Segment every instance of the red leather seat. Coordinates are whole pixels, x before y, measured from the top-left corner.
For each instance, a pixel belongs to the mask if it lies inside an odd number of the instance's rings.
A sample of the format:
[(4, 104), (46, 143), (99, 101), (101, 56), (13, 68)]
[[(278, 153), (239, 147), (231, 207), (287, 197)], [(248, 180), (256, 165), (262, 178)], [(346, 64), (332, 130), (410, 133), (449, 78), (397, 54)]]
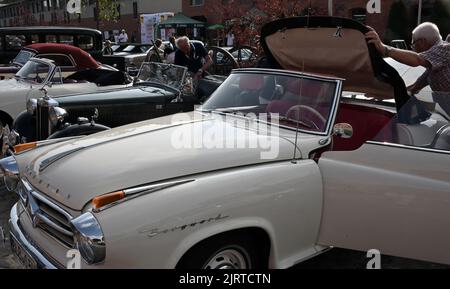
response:
[[(338, 112), (335, 123), (349, 123), (353, 128), (353, 137), (346, 139), (334, 136), (333, 139), (333, 151), (343, 151), (354, 150), (360, 147), (366, 141), (374, 139), (380, 132), (390, 121), (393, 118), (394, 114), (384, 110), (360, 105), (340, 103)], [(392, 139), (392, 131), (389, 129), (384, 129), (382, 139)]]

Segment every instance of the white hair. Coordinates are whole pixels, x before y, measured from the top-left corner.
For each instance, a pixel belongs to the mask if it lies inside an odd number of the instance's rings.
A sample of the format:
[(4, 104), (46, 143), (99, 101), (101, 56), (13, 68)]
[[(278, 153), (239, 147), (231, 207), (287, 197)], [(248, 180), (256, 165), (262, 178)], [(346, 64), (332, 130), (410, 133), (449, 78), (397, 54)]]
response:
[(183, 42), (189, 43), (190, 40), (189, 39), (187, 36), (183, 36), (176, 39), (176, 45), (179, 49), (179, 44), (181, 44)]
[(425, 39), (427, 43), (432, 45), (442, 40), (439, 29), (434, 23), (428, 22), (424, 22), (416, 27), (413, 31), (412, 34), (412, 38), (414, 41), (420, 39)]

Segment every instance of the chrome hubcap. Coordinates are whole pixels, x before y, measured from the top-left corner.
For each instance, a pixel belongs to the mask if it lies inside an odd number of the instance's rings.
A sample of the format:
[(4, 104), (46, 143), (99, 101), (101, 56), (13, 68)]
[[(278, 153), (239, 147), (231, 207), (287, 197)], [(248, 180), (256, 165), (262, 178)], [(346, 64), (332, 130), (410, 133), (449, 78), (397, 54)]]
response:
[(226, 249), (218, 253), (208, 261), (204, 267), (204, 269), (248, 269), (248, 263), (245, 256), (239, 251), (234, 249)]

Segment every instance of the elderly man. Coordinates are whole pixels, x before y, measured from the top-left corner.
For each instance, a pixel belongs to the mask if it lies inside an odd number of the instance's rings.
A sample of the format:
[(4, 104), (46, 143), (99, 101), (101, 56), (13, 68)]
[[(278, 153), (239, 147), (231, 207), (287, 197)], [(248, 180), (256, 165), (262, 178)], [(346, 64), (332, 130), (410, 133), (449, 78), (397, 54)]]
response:
[(190, 42), (189, 37), (184, 36), (177, 39), (176, 42), (177, 49), (175, 53), (175, 65), (186, 66), (190, 72), (194, 73), (196, 77), (200, 78), (212, 63), (212, 60), (204, 46), (200, 43), (196, 42)]
[(433, 92), (433, 99), (445, 110), (447, 114), (450, 114), (450, 44), (442, 39), (438, 27), (434, 24), (429, 22), (425, 22), (416, 27), (412, 33), (412, 41), (411, 45), (414, 51), (404, 50), (391, 47), (383, 44), (378, 35), (372, 28), (365, 36), (369, 43), (373, 43), (378, 51), (386, 57), (390, 57), (401, 63), (415, 67), (422, 66), (426, 68), (424, 74), (417, 79), (415, 83), (409, 86), (408, 89), (411, 93), (415, 94), (429, 84)]

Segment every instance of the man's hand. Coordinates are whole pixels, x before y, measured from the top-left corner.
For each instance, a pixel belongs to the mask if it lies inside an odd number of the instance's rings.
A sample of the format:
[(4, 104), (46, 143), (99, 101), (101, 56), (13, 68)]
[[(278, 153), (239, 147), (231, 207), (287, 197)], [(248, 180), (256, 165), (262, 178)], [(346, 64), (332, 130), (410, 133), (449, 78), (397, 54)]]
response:
[(369, 44), (374, 44), (376, 49), (378, 50), (380, 54), (384, 55), (385, 53), (385, 46), (381, 40), (378, 34), (372, 27), (368, 26), (367, 27), (371, 30), (365, 34), (365, 37)]

